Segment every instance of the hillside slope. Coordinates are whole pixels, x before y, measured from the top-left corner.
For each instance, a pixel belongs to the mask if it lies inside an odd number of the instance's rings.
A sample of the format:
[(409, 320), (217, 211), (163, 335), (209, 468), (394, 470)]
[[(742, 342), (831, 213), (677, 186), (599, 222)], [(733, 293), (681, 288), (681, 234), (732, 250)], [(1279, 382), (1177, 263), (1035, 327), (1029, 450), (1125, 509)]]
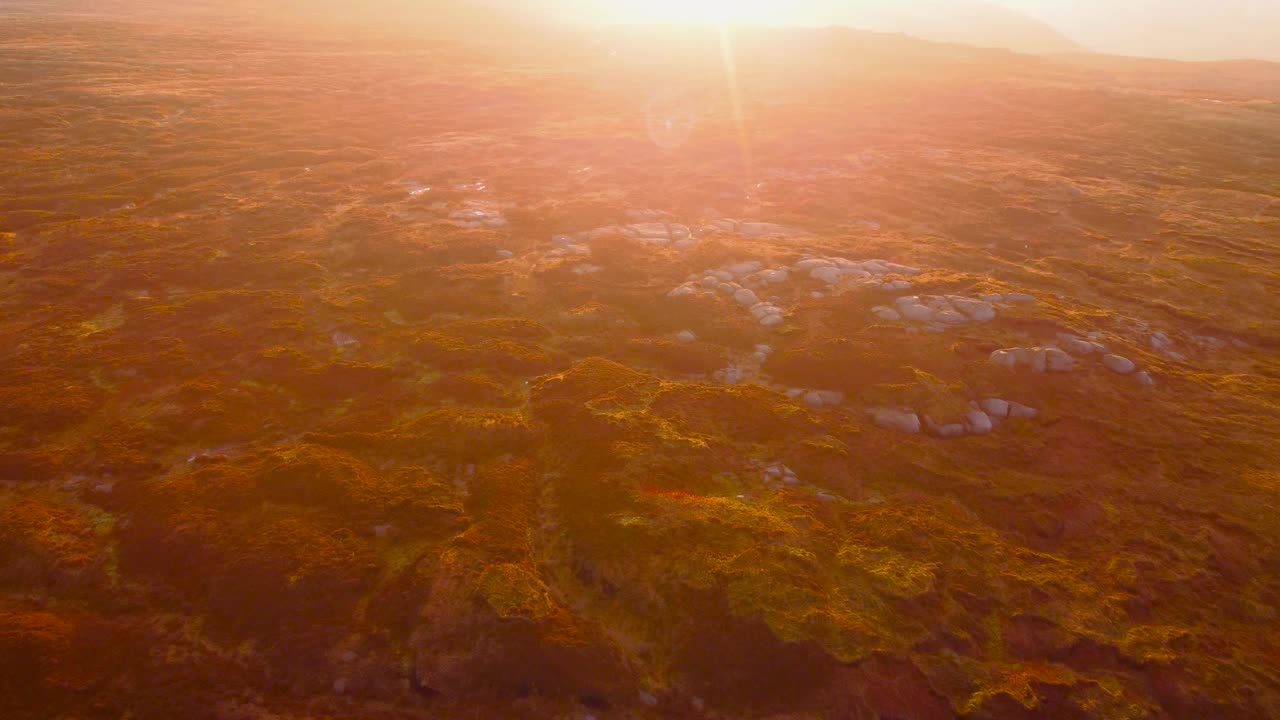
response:
[(736, 71), (730, 84), (716, 33), (665, 29), (538, 35), (511, 55), (456, 37), (416, 38), (217, 15), (166, 15), (148, 4), (123, 17), (98, 4), (92, 12), (9, 14), (0, 25), (0, 619), (0, 717), (236, 720), (689, 719), (1242, 720), (1280, 715), (1280, 91), (1273, 66), (1043, 58), (843, 29), (747, 30), (731, 34)]

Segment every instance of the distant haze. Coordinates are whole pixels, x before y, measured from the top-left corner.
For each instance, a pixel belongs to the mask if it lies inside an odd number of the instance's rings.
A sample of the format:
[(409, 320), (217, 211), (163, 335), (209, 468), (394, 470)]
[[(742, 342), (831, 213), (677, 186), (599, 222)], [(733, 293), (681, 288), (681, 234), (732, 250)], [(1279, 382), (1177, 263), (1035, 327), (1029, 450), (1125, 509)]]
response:
[(390, 23), (405, 30), (462, 25), (484, 30), (496, 38), (507, 21), (533, 16), (581, 25), (687, 22), (715, 16), (714, 8), (723, 8), (735, 21), (759, 24), (819, 26), (834, 25), (885, 32), (900, 32), (930, 40), (1003, 48), (1030, 53), (1088, 52), (1188, 60), (1260, 59), (1280, 62), (1280, 0), (192, 0), (192, 4), (229, 7), (247, 15), (286, 9), (293, 14), (351, 22), (363, 20)]
[[(929, 39), (1005, 47), (1026, 52), (1061, 52), (1084, 48), (1104, 53), (1197, 60), (1254, 58), (1280, 61), (1280, 0), (781, 0), (777, 2), (741, 2), (752, 10), (740, 13), (746, 20), (776, 24), (817, 25), (835, 24), (874, 30), (903, 32)], [(629, 0), (528, 0), (524, 7), (540, 6), (558, 15), (589, 22), (645, 22), (687, 20), (700, 0), (636, 2)]]
[(1051, 24), (1068, 36), (1098, 52), (1195, 60), (1252, 58), (1280, 61), (1280, 0), (999, 0), (1003, 5), (1023, 11)]

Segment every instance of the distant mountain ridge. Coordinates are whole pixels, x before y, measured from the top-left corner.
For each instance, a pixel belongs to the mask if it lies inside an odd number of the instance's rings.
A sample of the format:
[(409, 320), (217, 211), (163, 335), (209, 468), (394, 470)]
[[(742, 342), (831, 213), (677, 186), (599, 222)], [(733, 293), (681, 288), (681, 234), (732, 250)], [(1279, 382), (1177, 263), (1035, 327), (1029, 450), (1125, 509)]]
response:
[(1104, 3), (1099, 0), (996, 0), (1050, 24), (1099, 52), (1138, 56), (1188, 60), (1256, 59), (1280, 61), (1280, 2), (1272, 0), (1108, 0)]
[[(787, 13), (792, 19), (791, 24), (809, 26), (839, 25), (857, 29), (908, 34), (927, 40), (1006, 48), (1019, 52), (1047, 54), (1086, 51), (1083, 47), (1042, 20), (987, 0), (898, 0), (891, 3), (880, 0), (850, 0), (834, 11), (828, 3), (811, 0), (796, 0), (788, 4)], [(520, 7), (579, 24), (610, 24), (619, 22), (619, 17), (606, 0), (528, 0), (516, 4), (509, 0), (484, 0), (491, 5)]]
[(933, 0), (907, 0), (891, 3), (878, 2), (874, 0), (855, 0), (847, 4), (832, 17), (834, 23), (856, 28), (890, 32), (900, 32), (929, 40), (960, 43), (988, 47), (1002, 47), (1018, 52), (1042, 54), (1085, 52), (1086, 48), (1065, 35), (1048, 23), (1008, 7), (984, 0), (952, 0), (944, 3)]

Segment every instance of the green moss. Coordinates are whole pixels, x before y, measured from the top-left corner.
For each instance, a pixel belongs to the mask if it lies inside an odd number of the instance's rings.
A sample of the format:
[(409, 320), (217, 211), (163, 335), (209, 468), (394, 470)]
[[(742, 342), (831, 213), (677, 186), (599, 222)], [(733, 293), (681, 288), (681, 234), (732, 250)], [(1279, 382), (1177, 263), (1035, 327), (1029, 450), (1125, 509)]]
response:
[(842, 566), (868, 576), (879, 590), (890, 595), (905, 598), (915, 597), (930, 592), (936, 583), (938, 567), (936, 563), (914, 561), (887, 548), (872, 548), (856, 545), (846, 545), (838, 551), (837, 559)]
[(477, 590), (499, 616), (503, 618), (522, 618), (535, 620), (547, 617), (554, 612), (554, 607), (547, 594), (547, 589), (539, 579), (518, 565), (508, 563), (486, 567), (477, 580)]
[(1168, 664), (1176, 660), (1180, 654), (1173, 649), (1173, 645), (1190, 634), (1183, 628), (1164, 626), (1141, 625), (1127, 629), (1120, 640), (1118, 646), (1123, 655), (1140, 663)]

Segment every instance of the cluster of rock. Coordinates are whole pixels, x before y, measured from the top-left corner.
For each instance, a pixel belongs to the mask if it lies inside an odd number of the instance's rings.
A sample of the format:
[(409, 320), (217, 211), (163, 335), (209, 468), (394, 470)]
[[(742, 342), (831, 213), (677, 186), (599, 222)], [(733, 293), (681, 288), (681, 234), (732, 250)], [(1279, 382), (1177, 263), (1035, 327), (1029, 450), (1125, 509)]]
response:
[[(1158, 352), (1175, 361), (1186, 361), (1185, 355), (1173, 349), (1175, 342), (1170, 336), (1160, 330), (1152, 334), (1149, 339), (1150, 346)], [(1211, 347), (1220, 347), (1226, 344), (1215, 338), (1206, 338), (1209, 342), (1205, 344)]]
[(924, 324), (928, 330), (939, 331), (951, 327), (973, 323), (985, 323), (994, 320), (998, 314), (992, 304), (986, 301), (955, 295), (944, 296), (927, 295), (923, 296), (905, 296), (896, 299), (893, 307), (885, 306), (876, 306), (870, 311), (880, 319), (889, 322), (910, 321)]
[(1039, 414), (1037, 410), (1019, 403), (997, 398), (988, 398), (980, 401), (971, 401), (965, 416), (957, 421), (941, 423), (926, 415), (922, 418), (920, 414), (908, 409), (875, 408), (869, 411), (872, 420), (881, 427), (908, 434), (918, 434), (923, 430), (937, 437), (960, 437), (968, 435), (985, 435), (990, 433), (1002, 419), (1035, 419)]
[(1071, 372), (1076, 362), (1072, 356), (1081, 357), (1100, 355), (1101, 364), (1111, 372), (1122, 375), (1131, 375), (1139, 385), (1148, 386), (1154, 385), (1154, 380), (1148, 372), (1137, 372), (1136, 364), (1131, 360), (1122, 356), (1108, 353), (1106, 346), (1096, 341), (1102, 335), (1092, 332), (1089, 338), (1063, 333), (1058, 336), (1063, 349), (1056, 347), (1010, 348), (994, 351), (989, 357), (990, 362), (1012, 369), (1026, 365), (1036, 372)]
[(670, 245), (677, 249), (685, 249), (697, 243), (688, 227), (680, 224), (663, 222), (643, 222), (618, 227), (617, 231), (629, 238), (640, 243), (662, 246)]
[(786, 236), (795, 232), (784, 226), (772, 223), (739, 221), (726, 218), (712, 222), (699, 228), (698, 235), (703, 236), (716, 232), (735, 234), (746, 239), (754, 239)]
[(602, 227), (577, 233), (571, 240), (588, 241), (611, 235), (622, 235), (640, 243), (674, 248), (681, 250), (694, 246), (700, 238), (715, 233), (735, 234), (745, 239), (779, 237), (795, 233), (791, 230), (778, 224), (759, 222), (743, 222), (726, 218), (716, 220), (692, 230), (688, 225), (672, 222), (669, 214), (661, 211), (632, 209), (625, 212), (627, 223)]
[(711, 296), (718, 292), (731, 296), (738, 304), (746, 307), (755, 319), (764, 327), (773, 327), (784, 323), (784, 310), (777, 304), (778, 298), (762, 300), (755, 290), (787, 281), (789, 276), (785, 268), (767, 269), (758, 261), (747, 261), (727, 265), (717, 269), (712, 269), (690, 275), (686, 282), (668, 292), (668, 297), (675, 298), (698, 295)]
[[(712, 375), (715, 380), (731, 385), (738, 384), (753, 379), (759, 375), (762, 367), (773, 352), (773, 348), (765, 344), (758, 344), (750, 355), (742, 361), (716, 371)], [(692, 339), (685, 339), (693, 334), (686, 330), (677, 335), (677, 339), (683, 342), (692, 342)]]
[(799, 479), (793, 470), (780, 462), (776, 462), (766, 466), (763, 470), (763, 481), (766, 486), (782, 485), (793, 486), (799, 484)]
[(454, 224), (462, 228), (473, 229), (487, 228), (494, 229), (503, 227), (507, 225), (507, 220), (497, 211), (473, 205), (453, 212), (448, 216)]
[(589, 246), (575, 241), (575, 238), (568, 235), (556, 235), (552, 240), (555, 247), (547, 253), (547, 257), (560, 257), (579, 256), (583, 257), (591, 255), (591, 250)]
[(1102, 364), (1109, 370), (1117, 374), (1132, 376), (1136, 383), (1143, 386), (1153, 386), (1155, 382), (1151, 375), (1146, 371), (1138, 371), (1135, 363), (1127, 358), (1112, 354), (1106, 354), (1101, 359)]
[(688, 225), (670, 222), (667, 213), (651, 210), (629, 210), (625, 212), (629, 223), (607, 226), (580, 232), (572, 235), (564, 234), (555, 236), (553, 240), (557, 245), (586, 247), (578, 244), (610, 236), (621, 235), (639, 243), (660, 246), (671, 246), (682, 250), (697, 244)]
[(1036, 372), (1071, 372), (1074, 368), (1074, 360), (1071, 355), (1056, 347), (1043, 347), (1023, 348), (1019, 347), (996, 350), (989, 357), (990, 362), (1012, 369), (1021, 366), (1027, 366)]
[(995, 293), (981, 296), (982, 301), (995, 304), (1017, 305), (1030, 304), (1036, 304), (1036, 299), (1032, 296), (1025, 293)]
[(806, 273), (812, 278), (832, 286), (853, 283), (878, 287), (886, 291), (903, 291), (911, 289), (912, 283), (902, 279), (887, 279), (886, 276), (895, 275), (913, 277), (922, 273), (919, 269), (878, 259), (855, 261), (840, 257), (810, 256), (802, 259), (793, 266), (794, 270)]
[(797, 399), (801, 401), (807, 406), (813, 409), (820, 409), (839, 406), (844, 403), (844, 396), (842, 392), (830, 390), (808, 390), (797, 388), (792, 388), (787, 390), (786, 394), (793, 400)]
[(1107, 354), (1106, 346), (1096, 341), (1102, 338), (1102, 334), (1097, 332), (1090, 332), (1087, 337), (1066, 333), (1058, 333), (1058, 344), (1065, 350), (1076, 357), (1084, 357), (1096, 354)]

